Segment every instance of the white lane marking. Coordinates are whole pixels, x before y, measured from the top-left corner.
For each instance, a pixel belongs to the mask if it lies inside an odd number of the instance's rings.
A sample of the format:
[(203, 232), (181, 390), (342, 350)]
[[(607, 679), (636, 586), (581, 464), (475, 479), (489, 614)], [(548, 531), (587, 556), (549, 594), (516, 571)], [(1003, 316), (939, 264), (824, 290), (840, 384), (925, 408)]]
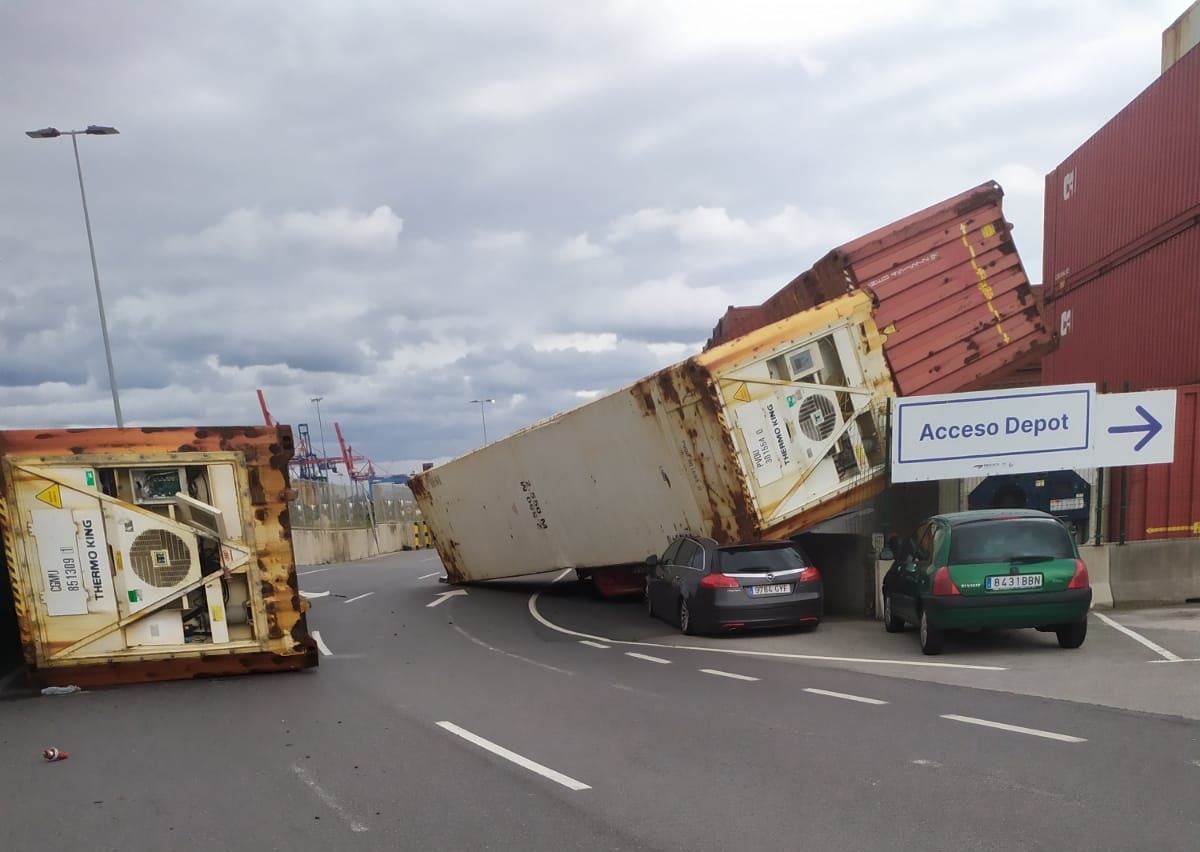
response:
[(368, 592), (352, 598), (345, 600), (344, 603), (348, 604), (365, 598), (373, 595), (376, 592)]
[(759, 678), (713, 669), (704, 668), (699, 670), (700, 672), (723, 677), (742, 681), (753, 682), (758, 681)]
[(323, 655), (332, 656), (332, 652), (325, 644), (321, 636), (320, 631), (314, 629), (311, 634), (319, 650)]
[(319, 785), (308, 770), (295, 763), (291, 768), (296, 775), (304, 784), (310, 788), (322, 803), (332, 810), (348, 825), (352, 832), (360, 833), (368, 831), (367, 827), (357, 819), (328, 792)]
[(557, 783), (574, 791), (589, 790), (590, 786), (514, 752), (447, 721), (438, 721), (437, 726), (521, 767)]
[(328, 590), (319, 593), (313, 592), (300, 591), (299, 594), (306, 599), (313, 599), (322, 598), (330, 595), (332, 593)]
[(954, 721), (1039, 737), (1063, 742), (1078, 743), (1087, 742), (1086, 738), (1079, 737), (1042, 730), (954, 714), (945, 714), (940, 717)]
[(580, 640), (580, 644), (595, 648), (602, 649), (607, 649), (611, 646), (597, 642), (589, 640)]
[(887, 705), (888, 701), (872, 698), (815, 688), (805, 688), (803, 691), (813, 694), (868, 704), (873, 705)]
[(338, 566), (331, 566), (329, 567), (297, 572), (299, 576), (303, 576), (322, 572), (332, 570)]
[(440, 593), (435, 600), (426, 605), (426, 608), (430, 608), (435, 607), (443, 603), (449, 599), (456, 596), (464, 596), (468, 594), (467, 590), (463, 589), (456, 589)]
[(625, 652), (626, 655), (637, 659), (660, 664), (670, 664), (671, 660), (666, 659), (659, 657), (633, 652)]
[[(925, 667), (982, 671), (1008, 671), (1007, 667), (986, 665), (889, 659), (863, 658), (762, 651), (743, 649), (696, 646), (613, 639), (602, 636), (584, 633), (559, 626), (545, 618), (537, 608), (537, 601), (540, 596), (540, 591), (530, 595), (527, 606), (532, 617), (545, 627), (559, 633), (577, 638), (592, 640), (610, 644), (669, 650), (703, 651), (713, 653), (755, 657), (830, 662)], [(550, 582), (557, 582), (573, 570), (568, 569)]]
[(433, 572), (419, 577), (416, 579), (422, 580), (431, 578), (439, 575), (442, 571), (435, 571)]
[(912, 764), (920, 766), (926, 766), (934, 768), (939, 768), (943, 765), (938, 762), (930, 760), (920, 759), (910, 761)]
[(1147, 661), (1150, 663), (1157, 664), (1174, 663), (1178, 662), (1183, 663), (1187, 663), (1200, 662), (1200, 658), (1185, 658), (1183, 659), (1163, 659)]
[(1182, 658), (1165, 649), (1156, 643), (1100, 612), (1093, 612), (1095, 616), (1113, 628), (1127, 635), (1161, 656), (1167, 661), (1175, 662), (1180, 661)]
[(490, 651), (495, 652), (544, 669), (571, 676), (573, 672), (531, 659), (493, 646), (472, 635), (453, 622), (450, 626), (465, 638), (474, 643)]

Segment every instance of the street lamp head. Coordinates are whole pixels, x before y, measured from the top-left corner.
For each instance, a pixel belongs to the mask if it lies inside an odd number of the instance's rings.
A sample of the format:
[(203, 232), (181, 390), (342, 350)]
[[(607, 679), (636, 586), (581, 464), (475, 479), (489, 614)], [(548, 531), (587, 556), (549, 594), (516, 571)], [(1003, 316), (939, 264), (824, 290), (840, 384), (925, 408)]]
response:
[(469, 404), (495, 403), (496, 400), (492, 398), (487, 398), (485, 399), (474, 399), (469, 401)]
[(60, 131), (53, 127), (49, 127), (37, 130), (26, 131), (26, 135), (32, 138), (37, 139), (54, 138), (62, 135)]
[[(84, 132), (89, 135), (117, 135), (119, 132), (116, 128), (108, 126), (89, 125)], [(57, 130), (54, 134), (57, 135)]]

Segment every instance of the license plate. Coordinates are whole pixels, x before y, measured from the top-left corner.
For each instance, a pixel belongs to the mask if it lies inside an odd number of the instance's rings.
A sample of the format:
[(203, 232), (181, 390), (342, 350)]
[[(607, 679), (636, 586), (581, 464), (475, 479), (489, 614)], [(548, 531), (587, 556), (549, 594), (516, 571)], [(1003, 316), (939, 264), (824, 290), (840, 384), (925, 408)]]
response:
[(1020, 574), (1018, 575), (1010, 575), (990, 576), (985, 579), (985, 589), (993, 590), (1034, 589), (1041, 588), (1043, 584), (1043, 574)]
[(792, 590), (791, 584), (774, 584), (770, 585), (761, 585), (749, 587), (749, 591), (752, 596), (764, 596), (771, 595), (790, 594)]

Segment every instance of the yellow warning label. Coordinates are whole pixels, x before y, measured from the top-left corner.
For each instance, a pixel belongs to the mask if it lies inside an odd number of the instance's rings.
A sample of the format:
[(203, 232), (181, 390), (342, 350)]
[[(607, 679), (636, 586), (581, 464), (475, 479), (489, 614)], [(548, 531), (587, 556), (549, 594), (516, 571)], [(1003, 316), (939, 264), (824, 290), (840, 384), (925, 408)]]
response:
[(733, 394), (733, 398), (738, 401), (744, 403), (749, 403), (751, 400), (751, 395), (747, 383), (743, 382)]
[(60, 485), (53, 484), (37, 494), (36, 498), (40, 501), (49, 505), (57, 509), (63, 509)]
[(992, 238), (996, 233), (996, 229), (994, 225), (990, 223), (987, 223), (981, 229), (981, 234), (983, 238)]
[(210, 616), (212, 621), (219, 622), (224, 620), (223, 606), (219, 605), (214, 606), (210, 607)]

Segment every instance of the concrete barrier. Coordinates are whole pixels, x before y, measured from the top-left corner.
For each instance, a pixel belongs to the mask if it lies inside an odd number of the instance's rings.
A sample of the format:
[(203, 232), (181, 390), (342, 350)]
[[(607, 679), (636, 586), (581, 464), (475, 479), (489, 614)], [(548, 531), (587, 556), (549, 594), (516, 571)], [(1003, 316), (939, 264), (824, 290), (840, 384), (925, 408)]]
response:
[(293, 548), (297, 565), (313, 565), (352, 561), (427, 545), (424, 539), (419, 544), (414, 541), (414, 523), (403, 522), (392, 524), (380, 524), (373, 528), (338, 529), (334, 528), (292, 529)]
[(1185, 539), (1130, 542), (1124, 545), (1106, 544), (1112, 598), (1115, 605), (1120, 606), (1150, 603), (1182, 603), (1189, 599), (1200, 598), (1200, 539)]
[(1079, 547), (1080, 556), (1087, 567), (1090, 581), (1093, 591), (1092, 608), (1112, 608), (1114, 604), (1113, 593), (1111, 585), (1111, 578), (1109, 552), (1111, 545), (1084, 545)]

